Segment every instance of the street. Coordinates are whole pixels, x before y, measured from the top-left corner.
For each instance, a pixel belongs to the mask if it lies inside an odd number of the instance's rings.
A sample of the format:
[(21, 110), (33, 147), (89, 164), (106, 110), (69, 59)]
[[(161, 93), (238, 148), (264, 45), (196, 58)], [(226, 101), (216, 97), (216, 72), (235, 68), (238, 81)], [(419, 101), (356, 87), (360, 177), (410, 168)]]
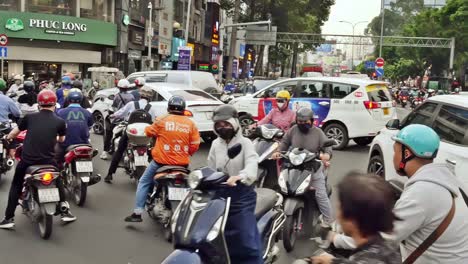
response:
[[(0, 230), (0, 255), (4, 264), (21, 264), (25, 263), (50, 264), (62, 263), (73, 264), (112, 263), (137, 264), (160, 263), (172, 250), (172, 246), (164, 240), (159, 226), (145, 214), (143, 223), (127, 224), (122, 220), (132, 212), (136, 186), (120, 168), (111, 185), (101, 182), (89, 188), (87, 202), (83, 208), (78, 208), (72, 203), (72, 212), (78, 217), (77, 221), (68, 225), (61, 225), (59, 217), (55, 217), (52, 237), (47, 241), (42, 240), (35, 231), (29, 219), (21, 213), (21, 208), (17, 208), (15, 221), (16, 226), (14, 231)], [(369, 147), (360, 147), (351, 142), (349, 147), (343, 151), (334, 151), (329, 177), (330, 183), (334, 186), (348, 172), (352, 170), (366, 171)], [(291, 263), (295, 259), (309, 255), (314, 252), (316, 246), (310, 240), (304, 240), (297, 244), (294, 252), (287, 254), (284, 250), (281, 240), (278, 245), (281, 250), (280, 260), (276, 263)], [(0, 184), (0, 213), (3, 214), (6, 204), (8, 191), (13, 170), (8, 175)], [(191, 168), (196, 168), (205, 165), (209, 148), (209, 144), (203, 144), (192, 160)], [(95, 171), (105, 176), (110, 162), (94, 157)], [(102, 140), (101, 136), (92, 135), (92, 142), (95, 147), (102, 150)], [(408, 112), (403, 109), (397, 109), (400, 118)]]

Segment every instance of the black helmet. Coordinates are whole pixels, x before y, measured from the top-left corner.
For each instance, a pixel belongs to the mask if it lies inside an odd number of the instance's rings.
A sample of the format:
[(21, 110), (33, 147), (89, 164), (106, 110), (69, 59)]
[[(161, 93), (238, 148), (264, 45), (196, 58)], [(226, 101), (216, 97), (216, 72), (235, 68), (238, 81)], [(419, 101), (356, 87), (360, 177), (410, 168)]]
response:
[(314, 113), (312, 109), (305, 107), (303, 107), (298, 110), (297, 109), (296, 117), (296, 121), (300, 121), (304, 122), (306, 121), (313, 120), (314, 116)]
[(82, 82), (77, 80), (73, 82), (72, 86), (73, 88), (77, 88), (81, 90), (82, 90), (83, 86)]
[(184, 111), (186, 106), (186, 103), (184, 98), (176, 95), (171, 97), (168, 102), (168, 112), (171, 113), (183, 114)]
[(214, 110), (213, 116), (213, 120), (214, 122), (221, 121), (225, 121), (231, 118), (238, 118), (238, 114), (237, 110), (234, 106), (226, 104), (227, 105), (222, 105), (218, 107)]
[(25, 92), (29, 93), (33, 91), (34, 91), (35, 87), (35, 86), (34, 82), (30, 81), (25, 81), (23, 84), (23, 89)]

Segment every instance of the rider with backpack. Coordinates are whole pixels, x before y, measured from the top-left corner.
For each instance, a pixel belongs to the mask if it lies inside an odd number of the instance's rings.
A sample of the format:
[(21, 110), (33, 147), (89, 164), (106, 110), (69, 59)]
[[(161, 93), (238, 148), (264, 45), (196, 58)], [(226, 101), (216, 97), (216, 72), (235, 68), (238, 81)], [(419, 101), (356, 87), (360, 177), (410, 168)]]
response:
[[(151, 107), (151, 103), (153, 96), (153, 90), (147, 86), (143, 86), (140, 91), (140, 100), (128, 102), (125, 106), (113, 114), (112, 113), (111, 118), (125, 118), (128, 124), (137, 123), (148, 123), (148, 125), (152, 124), (152, 123), (156, 116), (156, 109)], [(128, 138), (126, 134), (127, 133), (123, 133), (119, 141), (119, 144), (117, 150), (114, 154), (109, 168), (107, 176), (105, 178), (105, 183), (111, 183), (113, 178), (113, 174), (115, 173), (119, 163), (128, 144)]]

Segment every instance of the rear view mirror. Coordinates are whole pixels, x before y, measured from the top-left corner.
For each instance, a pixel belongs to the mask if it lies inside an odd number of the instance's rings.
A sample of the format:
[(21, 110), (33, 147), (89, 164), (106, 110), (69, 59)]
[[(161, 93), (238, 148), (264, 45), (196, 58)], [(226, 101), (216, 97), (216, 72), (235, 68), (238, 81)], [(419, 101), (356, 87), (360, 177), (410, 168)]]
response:
[(387, 122), (389, 123), (386, 124), (386, 128), (390, 130), (396, 130), (400, 129), (400, 120), (398, 119), (393, 119)]
[(333, 139), (329, 139), (325, 141), (322, 147), (324, 148), (331, 147), (337, 145), (338, 145), (336, 141)]
[(233, 159), (237, 156), (238, 156), (242, 149), (242, 146), (239, 142), (228, 149), (227, 154), (229, 158), (229, 159)]

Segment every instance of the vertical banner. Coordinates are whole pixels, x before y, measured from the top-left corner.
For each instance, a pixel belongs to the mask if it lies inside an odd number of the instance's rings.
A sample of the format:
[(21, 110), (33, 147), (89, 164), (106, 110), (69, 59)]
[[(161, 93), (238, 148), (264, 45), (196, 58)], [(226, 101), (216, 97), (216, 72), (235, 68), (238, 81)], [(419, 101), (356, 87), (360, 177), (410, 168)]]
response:
[(190, 70), (191, 68), (191, 47), (183, 46), (185, 47), (179, 47), (179, 57), (177, 70)]
[(237, 79), (239, 74), (239, 70), (238, 66), (239, 64), (237, 59), (234, 59), (233, 61), (232, 74), (232, 78), (233, 78)]

